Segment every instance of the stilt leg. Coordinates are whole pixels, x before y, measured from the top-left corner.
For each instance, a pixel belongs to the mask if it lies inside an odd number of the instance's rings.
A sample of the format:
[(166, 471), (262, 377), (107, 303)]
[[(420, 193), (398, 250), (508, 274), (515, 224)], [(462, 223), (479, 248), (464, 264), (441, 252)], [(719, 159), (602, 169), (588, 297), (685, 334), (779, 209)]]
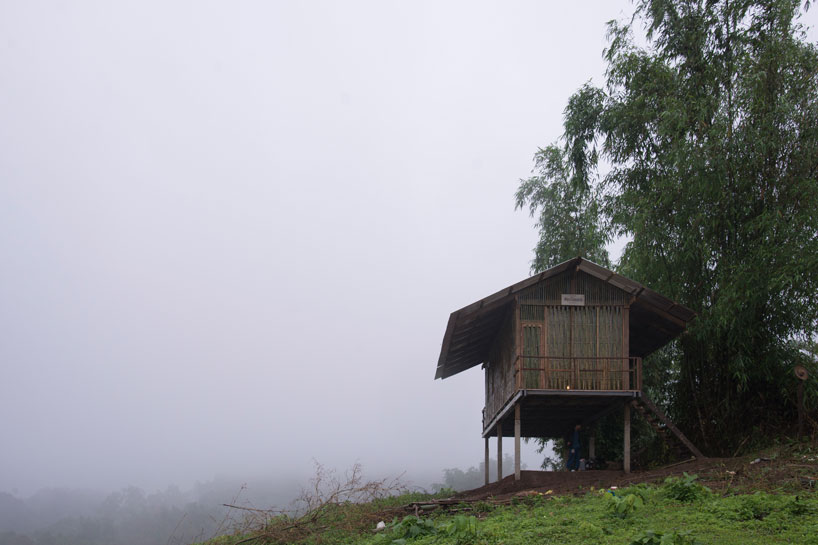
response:
[(624, 407), (624, 423), (623, 468), (626, 473), (630, 473), (631, 467), (631, 457), (630, 459), (631, 451), (630, 438), (631, 428), (631, 417), (630, 404), (626, 403)]
[(502, 467), (503, 463), (502, 454), (502, 428), (500, 423), (498, 421), (497, 428), (497, 482), (502, 481)]
[(521, 479), (521, 444), (520, 446), (521, 433), (520, 406), (518, 402), (515, 406), (515, 416), (514, 429), (515, 435), (514, 439), (515, 459), (515, 480), (518, 481)]
[(489, 473), (489, 463), (490, 459), (489, 454), (489, 438), (487, 435), (485, 438), (484, 467), (485, 477), (485, 485), (488, 485), (490, 481)]

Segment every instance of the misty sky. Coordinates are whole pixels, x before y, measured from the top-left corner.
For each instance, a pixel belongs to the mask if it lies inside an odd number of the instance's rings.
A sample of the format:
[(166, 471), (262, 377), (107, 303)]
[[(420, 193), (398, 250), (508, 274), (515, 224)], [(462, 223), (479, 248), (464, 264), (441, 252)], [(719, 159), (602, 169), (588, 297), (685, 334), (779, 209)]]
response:
[[(449, 313), (527, 276), (537, 234), (527, 213), (514, 211), (513, 194), (520, 178), (530, 174), (533, 153), (561, 135), (562, 110), (569, 95), (587, 80), (602, 83), (605, 21), (631, 14), (629, 1), (548, 2), (536, 1), (480, 2), (62, 1), (0, 0), (0, 438), (0, 489), (28, 492), (43, 486), (101, 487), (185, 485), (217, 475), (308, 475), (312, 458), (342, 469), (359, 460), (368, 473), (408, 471), (409, 476), (474, 465), (482, 459), (481, 416), (484, 378), (477, 368), (440, 382), (432, 380)], [(540, 463), (529, 447), (524, 461), (533, 467)]]

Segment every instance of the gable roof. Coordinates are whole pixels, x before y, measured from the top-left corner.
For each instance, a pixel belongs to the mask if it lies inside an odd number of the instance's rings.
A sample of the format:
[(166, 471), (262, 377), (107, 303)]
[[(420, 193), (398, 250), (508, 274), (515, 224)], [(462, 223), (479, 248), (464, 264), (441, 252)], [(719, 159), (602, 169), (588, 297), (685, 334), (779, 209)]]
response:
[(657, 350), (682, 333), (688, 324), (696, 315), (693, 311), (636, 282), (581, 257), (576, 257), (488, 296), (454, 312), (450, 316), (444, 337), (437, 366), (435, 378), (446, 378), (484, 362), (487, 356), (496, 332), (501, 325), (508, 309), (519, 292), (542, 281), (573, 269), (584, 272), (608, 283), (631, 295), (629, 329), (630, 356), (644, 357)]

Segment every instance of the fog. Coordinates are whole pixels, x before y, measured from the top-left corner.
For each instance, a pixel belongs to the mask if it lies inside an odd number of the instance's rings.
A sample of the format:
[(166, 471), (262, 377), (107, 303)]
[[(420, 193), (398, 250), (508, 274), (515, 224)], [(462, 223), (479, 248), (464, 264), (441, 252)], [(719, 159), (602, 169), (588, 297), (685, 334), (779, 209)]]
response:
[[(449, 313), (527, 276), (536, 236), (532, 219), (512, 206), (515, 187), (531, 170), (533, 153), (558, 137), (567, 96), (588, 80), (602, 83), (605, 22), (633, 12), (629, 1), (561, 2), (156, 2), (8, 1), (0, 3), (0, 431), (0, 490), (27, 497), (44, 486), (114, 491), (132, 485), (151, 492), (175, 484), (185, 490), (220, 476), (241, 481), (309, 478), (314, 460), (342, 470), (359, 461), (368, 475), (400, 474), (417, 486), (428, 486), (446, 468), (475, 466), (482, 458), (483, 376), (476, 368), (441, 382), (432, 380)], [(535, 468), (542, 460), (528, 444), (523, 462)]]

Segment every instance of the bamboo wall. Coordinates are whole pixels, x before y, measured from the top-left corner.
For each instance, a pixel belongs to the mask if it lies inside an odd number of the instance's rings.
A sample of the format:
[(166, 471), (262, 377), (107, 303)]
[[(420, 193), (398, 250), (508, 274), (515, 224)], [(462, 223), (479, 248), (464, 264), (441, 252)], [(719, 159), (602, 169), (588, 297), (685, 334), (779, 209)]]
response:
[(514, 333), (516, 329), (516, 311), (510, 309), (492, 346), (485, 370), (486, 384), (486, 405), (485, 410), (487, 418), (491, 418), (513, 394), (516, 389), (514, 382), (514, 364), (516, 357), (516, 349), (514, 339)]

